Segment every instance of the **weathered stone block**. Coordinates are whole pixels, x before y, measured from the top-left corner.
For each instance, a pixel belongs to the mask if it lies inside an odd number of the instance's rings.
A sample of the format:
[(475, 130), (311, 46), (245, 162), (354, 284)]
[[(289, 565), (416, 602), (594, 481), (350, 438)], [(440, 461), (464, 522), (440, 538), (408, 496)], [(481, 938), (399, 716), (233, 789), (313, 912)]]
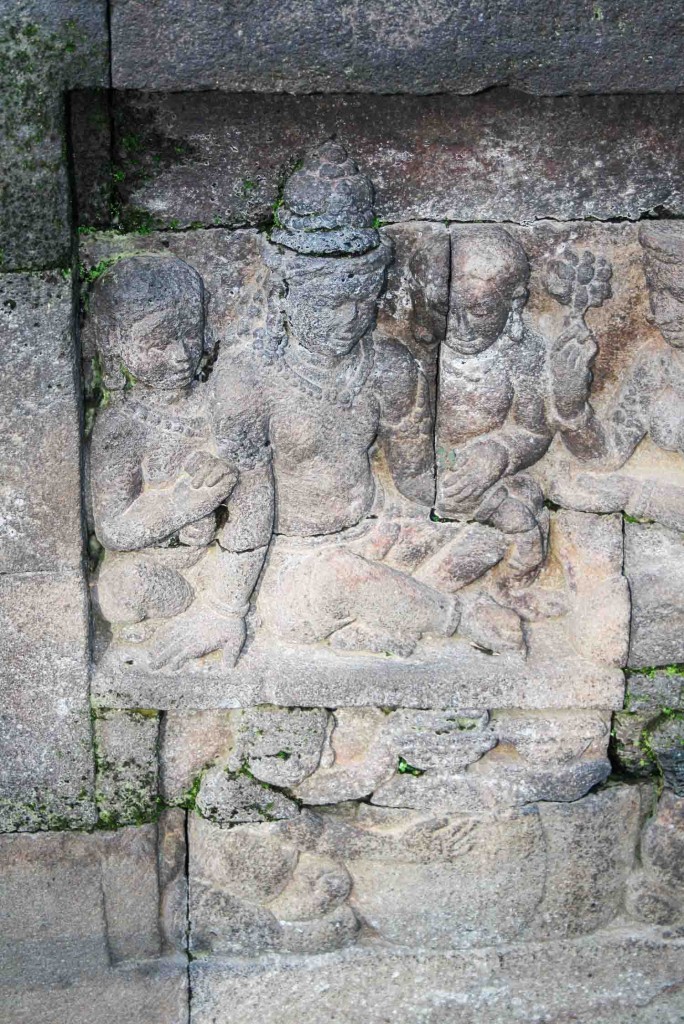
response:
[(0, 117), (0, 162), (2, 166), (2, 201), (0, 205), (1, 270), (10, 270), (70, 265), (70, 204), (66, 145), (65, 89), (109, 85), (107, 13), (106, 0), (65, 0), (57, 5), (48, 0), (12, 0), (0, 9), (0, 87), (4, 96)]
[(637, 787), (612, 787), (569, 804), (532, 804), (520, 811), (480, 815), (441, 815), (360, 805), (314, 812), (307, 810), (288, 821), (223, 829), (194, 815), (190, 822), (190, 903), (191, 941), (195, 950), (225, 955), (237, 953), (255, 956), (267, 952), (322, 952), (355, 942), (360, 923), (371, 927), (374, 936), (391, 945), (439, 949), (473, 947), (514, 940), (590, 933), (612, 922), (619, 915), (642, 819), (642, 791)]
[(324, 1024), (333, 1019), (340, 1024), (357, 1024), (361, 1007), (366, 1024), (383, 1024), (389, 1019), (467, 1024), (505, 1024), (563, 1020), (570, 1010), (578, 1024), (679, 1024), (684, 1008), (681, 939), (665, 939), (658, 931), (615, 930), (579, 941), (565, 940), (450, 953), (359, 946), (319, 956), (267, 958), (255, 961), (244, 958), (197, 960), (191, 964), (193, 1024), (228, 1024), (236, 1018), (249, 1024), (295, 1024), (305, 1018), (311, 1024)]
[(39, 977), (41, 984), (69, 984), (82, 975), (102, 971), (115, 963), (158, 957), (161, 947), (159, 916), (160, 895), (157, 868), (157, 825), (89, 834), (58, 832), (0, 837), (3, 865), (1, 906), (3, 918), (2, 937), (3, 948), (2, 965), (3, 985), (18, 985)]
[(111, 826), (139, 824), (157, 816), (159, 802), (158, 779), (159, 715), (154, 711), (115, 711), (106, 710), (97, 712), (94, 722), (94, 739), (96, 762), (96, 801), (100, 823)]
[(684, 575), (684, 535), (657, 525), (627, 523), (625, 530), (625, 572), (629, 581), (632, 598), (632, 618), (629, 663), (632, 667), (662, 666), (684, 661), (684, 596), (682, 586)]
[(185, 958), (168, 959), (140, 964), (123, 964), (118, 967), (68, 978), (64, 984), (48, 985), (42, 977), (32, 979), (23, 987), (13, 978), (8, 985), (0, 985), (0, 996), (8, 1024), (60, 1024), (68, 1020), (74, 1024), (143, 1024), (187, 1024), (189, 998)]
[(382, 221), (434, 220), (531, 222), (547, 217), (559, 220), (635, 218), (662, 207), (676, 216), (684, 207), (681, 142), (679, 128), (684, 101), (680, 96), (586, 97), (539, 101), (503, 88), (471, 97), (437, 96), (259, 96), (205, 92), (189, 96), (180, 92), (151, 94), (115, 93), (115, 160), (122, 179), (115, 183), (124, 225), (165, 227), (262, 225), (272, 222), (281, 180), (312, 143), (334, 135), (348, 147), (374, 181), (377, 214)]
[(522, 8), (512, 0), (472, 3), (436, 0), (417, 8), (407, 0), (395, 0), (390, 4), (352, 2), (342, 7), (321, 1), (296, 3), (275, 11), (265, 0), (226, 7), (213, 0), (166, 0), (152, 8), (142, 0), (114, 0), (112, 7), (113, 87), (176, 91), (215, 88), (240, 91), (470, 93), (501, 83), (539, 93), (677, 90), (682, 87), (678, 6), (669, 2), (650, 12), (631, 0), (592, 9), (574, 0), (550, 17), (547, 8), (537, 1)]
[(66, 574), (34, 573), (0, 576), (0, 644), (2, 655), (0, 672), (4, 694), (1, 720), (2, 755), (0, 759), (0, 820), (2, 830), (90, 826), (96, 818), (93, 796), (94, 762), (91, 739), (87, 655), (88, 646), (87, 595), (80, 572)]
[(79, 406), (71, 276), (54, 272), (45, 274), (9, 274), (0, 276), (0, 339), (4, 362), (0, 394), (0, 430), (3, 436), (2, 456), (3, 470), (0, 485), (0, 572), (44, 571), (80, 568), (82, 557)]

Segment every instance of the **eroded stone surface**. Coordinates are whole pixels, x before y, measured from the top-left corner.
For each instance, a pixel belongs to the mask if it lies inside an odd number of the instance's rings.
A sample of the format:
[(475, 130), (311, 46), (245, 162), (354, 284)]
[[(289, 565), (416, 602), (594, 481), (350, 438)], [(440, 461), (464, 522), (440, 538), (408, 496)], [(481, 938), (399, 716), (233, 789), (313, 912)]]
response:
[(114, 87), (175, 91), (216, 88), (233, 91), (470, 93), (502, 82), (534, 93), (671, 91), (682, 87), (678, 6), (668, 2), (653, 12), (627, 0), (607, 8), (589, 9), (578, 0), (573, 0), (552, 19), (543, 5), (536, 2), (521, 8), (511, 0), (473, 4), (436, 0), (417, 8), (407, 0), (395, 0), (390, 4), (365, 4), (355, 1), (343, 7), (332, 7), (323, 0), (293, 4), (276, 12), (264, 0), (244, 6), (224, 8), (212, 1), (167, 0), (153, 10), (142, 0), (114, 0), (112, 7), (112, 55)]
[(626, 523), (625, 572), (629, 580), (632, 599), (632, 619), (629, 664), (636, 668), (667, 665), (684, 661), (684, 600), (682, 594), (682, 580), (684, 572), (684, 535), (655, 524), (651, 525)]
[(96, 800), (100, 822), (110, 826), (139, 824), (155, 816), (159, 803), (158, 786), (159, 714), (154, 711), (106, 711), (98, 711), (93, 723), (96, 760)]
[(0, 13), (0, 86), (4, 97), (0, 117), (0, 161), (2, 165), (2, 200), (0, 204), (1, 270), (11, 270), (70, 265), (70, 211), (64, 92), (70, 89), (109, 85), (107, 7), (105, 0), (65, 0), (57, 5), (49, 0), (19, 0), (3, 4)]
[[(611, 278), (640, 263), (641, 253), (633, 228), (544, 224), (532, 229), (479, 226), (445, 229), (414, 224), (379, 233), (374, 225), (372, 186), (339, 144), (329, 142), (312, 152), (287, 180), (271, 239), (253, 233), (199, 232), (133, 241), (96, 239), (86, 251), (105, 264), (89, 296), (84, 332), (111, 395), (96, 414), (90, 452), (93, 528), (105, 552), (93, 591), (105, 628), (98, 631), (97, 698), (110, 706), (211, 707), (267, 702), (333, 706), (360, 704), (510, 707), (614, 707), (627, 645), (629, 603), (622, 567), (622, 533), (619, 519), (548, 511), (539, 463), (555, 443), (581, 459), (597, 457), (602, 411), (593, 407), (592, 370), (605, 382), (607, 354), (592, 339), (615, 322), (614, 298), (625, 303), (625, 281), (614, 291)], [(446, 322), (447, 246), (452, 259), (448, 331)], [(212, 269), (212, 251), (225, 259), (226, 277)], [(430, 697), (414, 687), (429, 671)], [(187, 672), (202, 674), (202, 686), (187, 687)]]
[(628, 911), (638, 920), (665, 925), (680, 924), (684, 916), (684, 799), (665, 790), (660, 798), (656, 811), (646, 825), (642, 834), (640, 853), (641, 867), (630, 880), (630, 889), (627, 901)]
[(357, 932), (395, 945), (447, 949), (509, 941), (590, 933), (610, 923), (620, 914), (627, 879), (635, 863), (634, 854), (648, 793), (636, 787), (612, 787), (570, 803), (544, 803), (513, 811), (481, 815), (453, 814), (443, 815), (359, 804), (338, 810), (304, 811), (287, 821), (223, 828), (193, 815), (190, 822), (190, 899), (191, 941), (196, 950), (224, 955), (272, 952), (324, 952), (356, 941)]
[(0, 341), (4, 358), (0, 398), (0, 427), (3, 437), (3, 468), (0, 486), (0, 572), (46, 571), (79, 568), (82, 559), (79, 402), (71, 276), (56, 272), (44, 274), (8, 274), (0, 276)]
[(0, 985), (0, 996), (5, 1007), (10, 1007), (10, 1024), (33, 1024), (37, 1019), (43, 1024), (62, 1024), (66, 1019), (78, 1024), (109, 1024), (114, 1020), (123, 1024), (187, 1024), (189, 995), (186, 958), (167, 958), (150, 963), (121, 965), (107, 970), (69, 977), (67, 984), (46, 985), (43, 978), (33, 979), (22, 988), (14, 979), (9, 985)]
[[(119, 963), (159, 957), (161, 951), (160, 892), (157, 859), (158, 838), (168, 831), (168, 821), (159, 824), (90, 834), (58, 833), (0, 837), (3, 854), (2, 900), (3, 928), (2, 984), (9, 986), (39, 978), (42, 984), (67, 984), (81, 975), (100, 972)], [(173, 872), (167, 871), (162, 877), (166, 887), (172, 882)], [(182, 829), (174, 841), (182, 843)]]
[(0, 820), (2, 830), (89, 826), (95, 822), (93, 795), (94, 760), (88, 694), (87, 637), (87, 596), (81, 574), (32, 573), (0, 576), (0, 642), (2, 649), (3, 702), (0, 771)]
[(586, 97), (539, 101), (502, 88), (471, 97), (305, 96), (232, 95), (227, 103), (224, 93), (115, 93), (115, 157), (125, 179), (115, 182), (124, 225), (166, 227), (200, 225), (259, 225), (272, 222), (280, 180), (312, 144), (336, 134), (370, 175), (376, 188), (376, 212), (382, 221), (430, 220), (531, 222), (546, 217), (562, 220), (622, 217), (634, 219), (661, 206), (677, 216), (684, 201), (679, 124), (683, 102), (680, 96)]
[(268, 958), (256, 962), (240, 958), (192, 963), (193, 1021), (197, 1024), (226, 1024), (237, 1016), (243, 1021), (279, 1024), (306, 1020), (319, 1024), (335, 1018), (343, 1024), (356, 1024), (361, 1006), (367, 1024), (383, 1024), (394, 1009), (398, 1018), (441, 1024), (479, 1024), (484, 1019), (495, 1024), (563, 1021), (570, 1009), (578, 1024), (679, 1024), (684, 1006), (681, 940), (666, 940), (658, 933), (619, 930), (576, 941), (568, 940), (447, 953), (355, 947), (324, 956)]

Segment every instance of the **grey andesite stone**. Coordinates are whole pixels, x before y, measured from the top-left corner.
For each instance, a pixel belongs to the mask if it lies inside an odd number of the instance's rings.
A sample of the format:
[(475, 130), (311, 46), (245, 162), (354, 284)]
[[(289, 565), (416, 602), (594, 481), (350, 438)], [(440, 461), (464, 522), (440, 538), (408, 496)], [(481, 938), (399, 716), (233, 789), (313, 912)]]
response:
[(409, 0), (376, 0), (335, 5), (323, 0), (300, 0), (276, 9), (268, 0), (223, 5), (216, 0), (167, 0), (151, 5), (145, 0), (112, 0), (113, 87), (175, 91), (217, 88), (236, 91), (470, 93), (503, 83), (537, 93), (677, 90), (682, 87), (679, 6), (672, 0), (650, 10), (635, 0), (624, 0), (593, 8), (578, 0), (570, 0), (552, 16), (542, 0), (521, 5), (514, 0), (433, 0), (417, 6)]
[(56, 271), (40, 274), (0, 274), (0, 343), (3, 355), (3, 373), (0, 382), (0, 432), (2, 436), (2, 476), (0, 480), (0, 572), (44, 571), (80, 568), (82, 557), (79, 403), (71, 275)]
[(155, 816), (159, 804), (158, 779), (159, 714), (154, 710), (137, 710), (130, 711), (99, 710), (94, 721), (94, 738), (96, 761), (96, 800), (100, 822), (111, 826), (138, 824)]
[(656, 524), (627, 523), (625, 531), (625, 573), (629, 581), (632, 599), (632, 618), (629, 661), (631, 667), (663, 666), (684, 661), (684, 594), (682, 583), (684, 576), (684, 535)]
[(337, 947), (357, 941), (350, 914), (369, 927), (374, 938), (392, 946), (437, 949), (475, 948), (496, 943), (589, 934), (614, 922), (620, 914), (627, 880), (635, 864), (635, 851), (650, 787), (609, 787), (570, 803), (539, 803), (520, 809), (478, 814), (434, 812), (428, 804), (421, 810), (354, 805), (305, 810), (286, 820), (224, 828), (193, 814), (189, 829), (191, 939), (195, 949), (219, 955), (293, 950), (288, 922), (301, 922), (310, 954), (335, 948), (328, 929), (337, 920)]
[(680, 938), (665, 939), (659, 931), (620, 929), (581, 940), (560, 940), (450, 953), (359, 946), (317, 956), (250, 959), (197, 960), (191, 965), (193, 1024), (230, 1024), (237, 1019), (247, 1024), (328, 1024), (357, 1024), (361, 1013), (364, 1024), (383, 1024), (390, 1019), (442, 1024), (512, 1024), (537, 1024), (566, 1021), (569, 1008), (576, 1024), (680, 1024), (684, 1010), (684, 947)]
[(160, 93), (115, 93), (115, 161), (124, 177), (115, 183), (123, 224), (188, 227), (193, 224), (253, 225), (271, 222), (281, 179), (311, 145), (336, 134), (372, 178), (376, 194), (375, 212), (382, 221), (430, 220), (531, 222), (548, 216), (557, 220), (636, 218), (661, 206), (676, 215), (684, 209), (681, 135), (678, 128), (684, 105), (684, 96), (594, 96), (540, 100), (507, 90), (495, 90), (473, 97), (437, 96), (291, 96)]
[(69, 983), (82, 975), (100, 972), (116, 964), (161, 956), (160, 893), (157, 859), (158, 834), (162, 826), (150, 825), (84, 834), (63, 832), (0, 836), (3, 867), (0, 896), (3, 919), (2, 936), (2, 984), (8, 985), (40, 979), (43, 984)]
[(0, 723), (0, 827), (4, 830), (86, 826), (94, 824), (93, 780), (94, 764), (88, 696), (87, 638), (87, 594), (81, 574), (31, 573), (0, 576), (0, 677), (4, 696)]
[(69, 265), (71, 229), (66, 137), (65, 90), (108, 85), (107, 0), (2, 0), (0, 7), (0, 89), (4, 98), (0, 111), (0, 208), (1, 270)]

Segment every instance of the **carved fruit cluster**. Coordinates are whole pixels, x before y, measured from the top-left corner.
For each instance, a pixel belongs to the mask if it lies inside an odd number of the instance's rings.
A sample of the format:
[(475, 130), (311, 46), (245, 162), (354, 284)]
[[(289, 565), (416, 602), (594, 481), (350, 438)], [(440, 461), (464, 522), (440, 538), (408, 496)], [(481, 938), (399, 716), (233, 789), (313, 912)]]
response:
[(547, 266), (544, 278), (544, 287), (561, 305), (570, 306), (577, 315), (582, 316), (588, 308), (601, 306), (606, 299), (611, 297), (612, 293), (610, 282), (612, 275), (612, 266), (603, 256), (596, 257), (591, 251), (584, 251), (581, 257), (568, 248), (558, 258), (551, 260)]

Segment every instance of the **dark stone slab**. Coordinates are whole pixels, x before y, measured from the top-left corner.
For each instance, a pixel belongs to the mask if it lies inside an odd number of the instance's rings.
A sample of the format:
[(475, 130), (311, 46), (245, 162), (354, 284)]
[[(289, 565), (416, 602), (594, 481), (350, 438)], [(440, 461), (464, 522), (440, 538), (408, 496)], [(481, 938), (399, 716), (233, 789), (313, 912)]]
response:
[(6, 270), (69, 264), (70, 218), (64, 91), (80, 87), (108, 85), (108, 41), (105, 0), (2, 0), (0, 7), (0, 159), (2, 170), (0, 201), (0, 268)]
[(376, 191), (375, 211), (382, 221), (430, 220), (531, 222), (538, 219), (637, 218), (646, 213), (684, 214), (684, 144), (680, 127), (684, 110), (684, 97), (630, 96), (540, 99), (501, 89), (475, 97), (281, 96), (115, 93), (115, 175), (123, 226), (129, 230), (198, 225), (259, 225), (271, 222), (281, 180), (312, 143), (336, 134), (373, 181)]
[(81, 226), (98, 227), (107, 226), (111, 218), (112, 186), (110, 98), (106, 90), (102, 89), (74, 90), (69, 96), (69, 122), (74, 178), (74, 202), (76, 223)]
[(684, 85), (680, 4), (675, 0), (648, 5), (636, 0), (613, 0), (604, 4), (575, 0), (552, 6), (542, 0), (430, 0), (418, 4), (411, 0), (351, 0), (339, 5), (326, 0), (303, 0), (281, 5), (265, 0), (240, 0), (227, 4), (219, 0), (111, 0), (114, 87), (173, 90), (217, 88), (240, 91), (432, 93), (441, 92), (472, 93), (497, 84), (511, 84), (536, 94), (676, 90)]

